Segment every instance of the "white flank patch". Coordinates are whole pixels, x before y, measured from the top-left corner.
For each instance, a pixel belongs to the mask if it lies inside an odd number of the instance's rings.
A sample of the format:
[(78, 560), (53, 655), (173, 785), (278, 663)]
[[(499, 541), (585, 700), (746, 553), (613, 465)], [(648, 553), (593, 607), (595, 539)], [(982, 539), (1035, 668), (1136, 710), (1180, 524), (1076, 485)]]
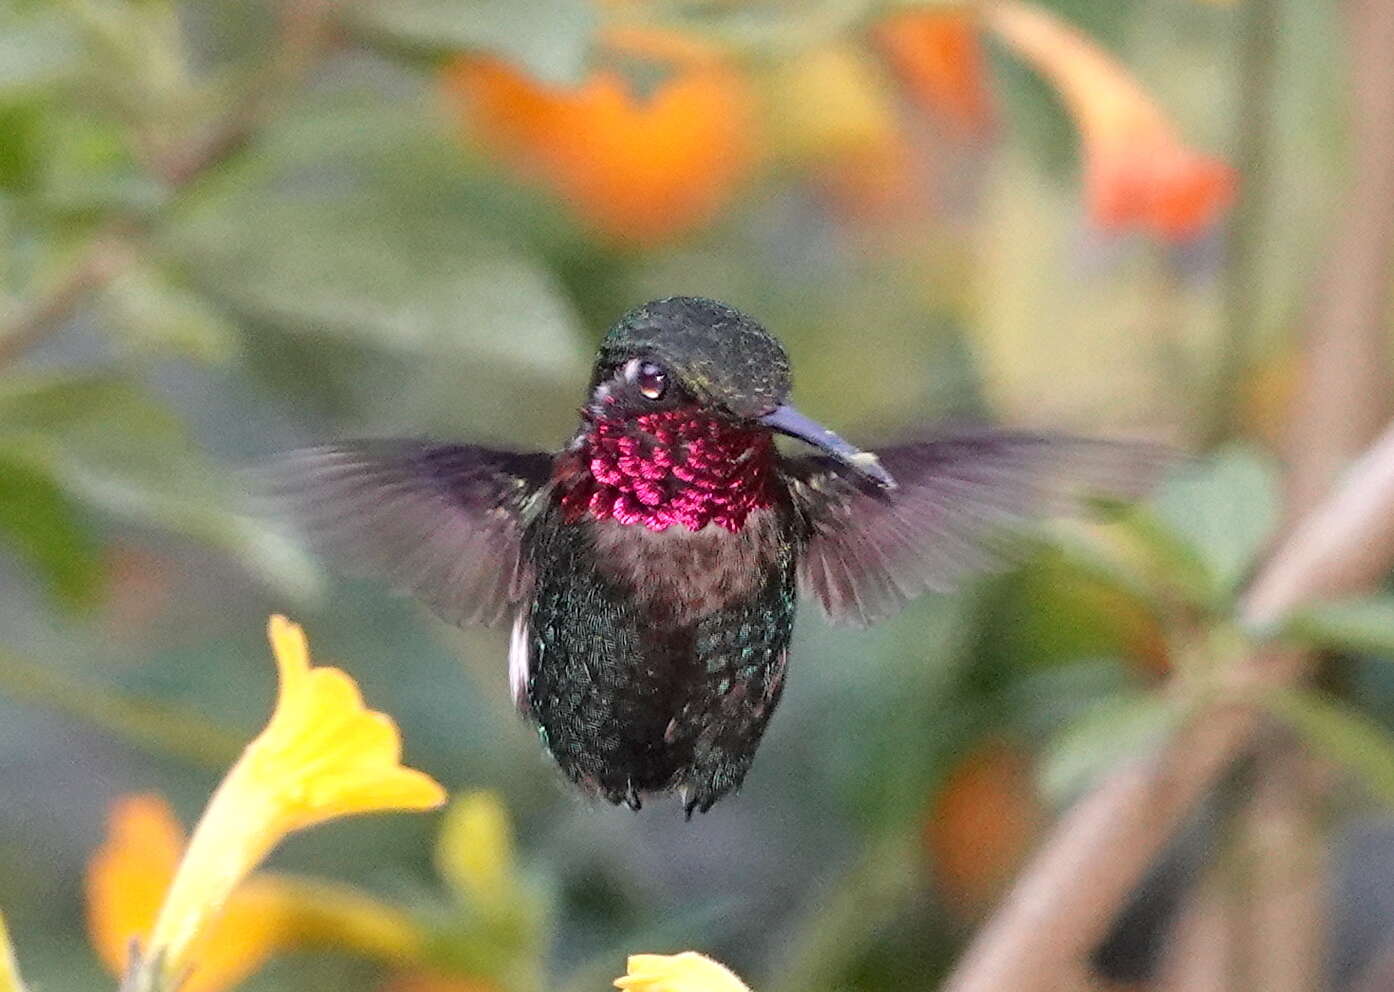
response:
[(509, 683), (514, 703), (522, 711), (528, 710), (527, 688), (529, 676), (529, 637), (526, 612), (520, 612), (515, 618), (510, 639), (509, 654)]

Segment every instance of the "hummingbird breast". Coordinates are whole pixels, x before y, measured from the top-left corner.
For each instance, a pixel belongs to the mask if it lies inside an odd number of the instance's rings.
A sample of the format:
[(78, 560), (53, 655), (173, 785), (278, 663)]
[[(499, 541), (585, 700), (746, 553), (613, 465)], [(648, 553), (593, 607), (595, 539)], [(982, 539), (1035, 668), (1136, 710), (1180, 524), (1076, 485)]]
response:
[(609, 800), (637, 807), (644, 792), (677, 791), (688, 810), (705, 809), (742, 780), (781, 692), (794, 611), (796, 550), (791, 515), (780, 505), (751, 509), (738, 531), (712, 524), (695, 530), (680, 526), (657, 530), (604, 518), (569, 522), (560, 501), (534, 525), (533, 559), (536, 592), (522, 628), (527, 657), (525, 700), (547, 746), (569, 777)]
[(782, 541), (779, 516), (774, 509), (761, 509), (750, 513), (740, 530), (733, 532), (711, 525), (695, 532), (679, 526), (659, 531), (602, 520), (588, 524), (597, 571), (615, 585), (632, 591), (635, 602), (650, 622), (664, 628), (684, 628), (754, 595), (768, 579), (771, 568), (776, 566)]

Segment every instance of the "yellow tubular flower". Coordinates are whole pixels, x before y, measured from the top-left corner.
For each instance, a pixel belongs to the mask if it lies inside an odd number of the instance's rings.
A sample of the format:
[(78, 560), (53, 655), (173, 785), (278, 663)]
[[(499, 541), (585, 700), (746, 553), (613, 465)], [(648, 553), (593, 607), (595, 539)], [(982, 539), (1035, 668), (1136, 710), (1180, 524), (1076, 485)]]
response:
[(484, 910), (496, 910), (505, 904), (516, 885), (515, 878), (512, 829), (507, 810), (497, 795), (489, 790), (476, 790), (456, 799), (447, 811), (437, 845), (436, 860), (438, 870), (454, 889)]
[(0, 992), (24, 992), (24, 986), (22, 982), (4, 918), (0, 913)]
[(444, 789), (427, 775), (400, 764), (401, 740), (395, 724), (385, 715), (367, 710), (354, 680), (336, 668), (312, 668), (304, 631), (281, 616), (272, 616), (269, 633), (280, 675), (280, 692), (270, 723), (245, 751), (211, 798), (166, 896), (147, 945), (146, 967), (158, 966), (163, 985), (172, 988), (197, 965), (190, 952), (199, 936), (219, 914), (238, 884), (289, 833), (334, 818), (371, 811), (432, 809), (445, 801)]
[(614, 984), (617, 988), (634, 992), (750, 992), (746, 985), (726, 967), (696, 952), (688, 951), (675, 955), (642, 954), (629, 956), (627, 963), (627, 974), (615, 980)]

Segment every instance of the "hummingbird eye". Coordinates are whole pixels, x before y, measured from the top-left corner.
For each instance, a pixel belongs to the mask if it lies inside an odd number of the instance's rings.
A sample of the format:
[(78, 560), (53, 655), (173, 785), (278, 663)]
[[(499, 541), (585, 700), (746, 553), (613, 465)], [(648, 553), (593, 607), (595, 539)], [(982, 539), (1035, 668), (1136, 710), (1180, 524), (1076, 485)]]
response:
[(662, 366), (654, 362), (635, 360), (627, 370), (629, 380), (634, 383), (640, 393), (647, 399), (656, 401), (664, 396), (668, 386), (668, 374)]

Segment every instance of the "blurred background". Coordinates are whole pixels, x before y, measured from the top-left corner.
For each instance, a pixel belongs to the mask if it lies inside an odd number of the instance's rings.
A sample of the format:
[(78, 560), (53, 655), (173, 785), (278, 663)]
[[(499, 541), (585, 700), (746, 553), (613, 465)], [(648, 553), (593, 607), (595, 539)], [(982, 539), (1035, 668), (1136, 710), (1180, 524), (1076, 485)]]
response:
[[(702, 949), (765, 990), (934, 989), (1059, 810), (1116, 760), (1150, 746), (1180, 719), (1165, 686), (1202, 618), (1220, 616), (1295, 504), (1292, 425), (1307, 424), (1298, 449), (1336, 466), (1387, 414), (1387, 265), (1356, 346), (1321, 350), (1329, 266), (1348, 213), (1388, 240), (1385, 200), (1351, 204), (1393, 154), (1380, 79), (1361, 68), (1383, 0), (1053, 0), (932, 6), (875, 0), (0, 0), (0, 901), (35, 989), (110, 988), (89, 928), (90, 864), (124, 795), (159, 794), (186, 828), (273, 701), (265, 616), (283, 611), (305, 624), (319, 660), (343, 666), (403, 729), (408, 760), (492, 813), (464, 821), (495, 845), (485, 881), (451, 866), (440, 815), (365, 817), (291, 839), (271, 867), (344, 886), (429, 933), (428, 953), (409, 960), (379, 952), (350, 926), (305, 924), (241, 988), (467, 992), (606, 988), (629, 951)], [(788, 692), (742, 792), (686, 824), (675, 801), (632, 812), (587, 803), (567, 787), (507, 698), (504, 631), (451, 629), (377, 583), (345, 580), (247, 509), (234, 467), (286, 447), (349, 436), (426, 435), (553, 449), (570, 436), (598, 337), (629, 306), (673, 293), (718, 297), (755, 314), (791, 351), (798, 406), (860, 444), (876, 444), (948, 418), (1155, 438), (1202, 455), (1123, 526), (1176, 580), (1157, 596), (1078, 551), (1096, 532), (1073, 530), (1010, 573), (922, 601), (867, 632), (830, 628), (812, 607), (800, 615)], [(1394, 925), (1394, 743), (1394, 622), (1369, 622), (1321, 667), (1320, 700), (1296, 695), (1264, 740), (1286, 757), (1293, 871), (1283, 892), (1330, 894), (1313, 912), (1314, 971), (1336, 988), (1360, 988)], [(1206, 803), (1160, 863), (1078, 987), (1250, 988), (1178, 978), (1176, 932), (1242, 947), (1258, 843), (1250, 826), (1264, 759), (1252, 756)], [(1290, 411), (1348, 394), (1355, 405), (1324, 420)]]

